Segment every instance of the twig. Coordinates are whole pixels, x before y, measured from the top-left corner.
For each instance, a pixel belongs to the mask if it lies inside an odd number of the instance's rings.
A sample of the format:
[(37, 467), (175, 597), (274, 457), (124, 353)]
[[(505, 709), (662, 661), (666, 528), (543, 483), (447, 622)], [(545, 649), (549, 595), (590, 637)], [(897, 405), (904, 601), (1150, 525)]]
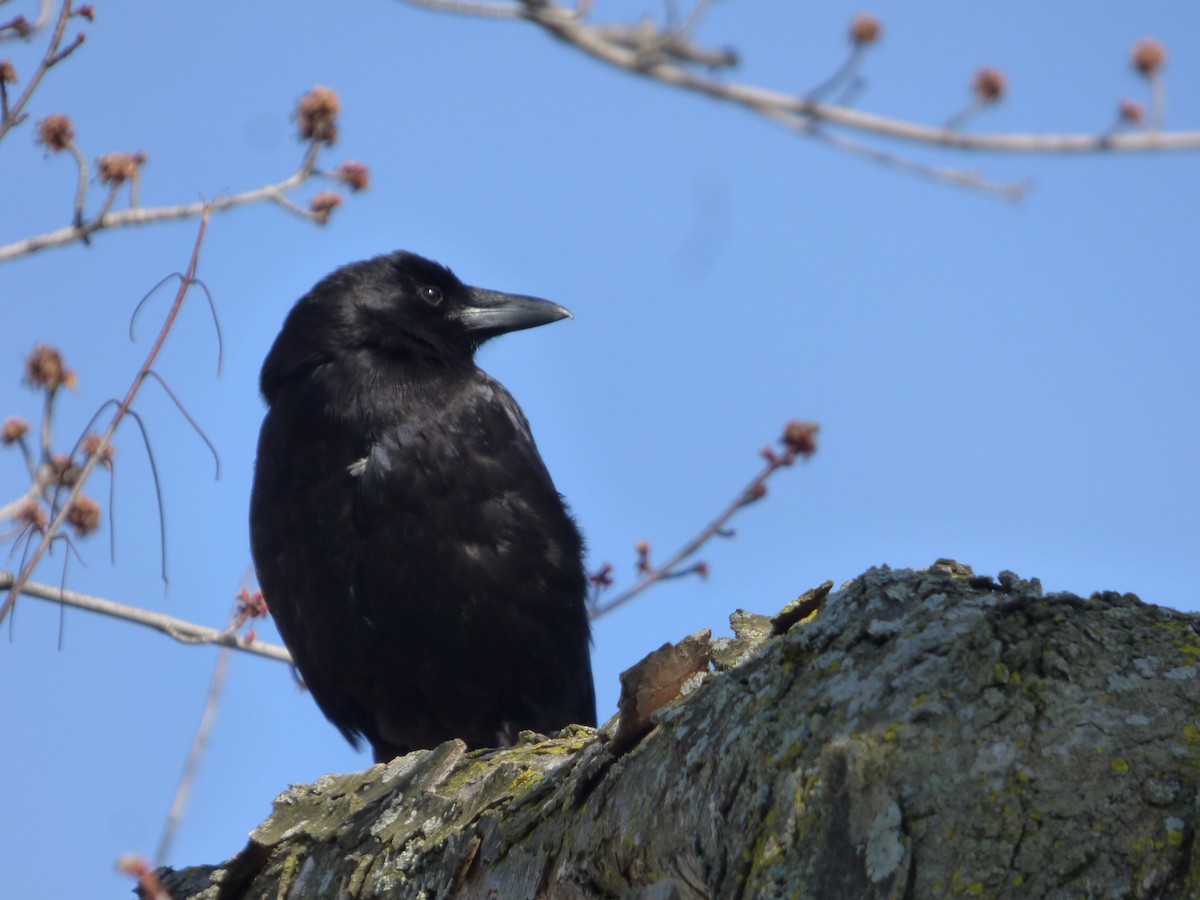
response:
[(803, 117), (767, 112), (767, 116), (789, 128), (809, 134), (813, 138), (838, 150), (867, 159), (877, 164), (914, 175), (1015, 201), (1023, 199), (1033, 184), (1029, 179), (1004, 183), (992, 182), (977, 172), (958, 168), (930, 166), (874, 147), (843, 135), (835, 133), (817, 123)]
[[(276, 183), (209, 201), (158, 207), (134, 207), (113, 212), (105, 211), (85, 223), (73, 225), (40, 235), (34, 236), (0, 247), (0, 262), (51, 247), (67, 244), (100, 231), (125, 226), (194, 217), (223, 211), (239, 206), (262, 201), (271, 201), (288, 206), (284, 194), (306, 181), (313, 173), (313, 155), (317, 145), (314, 141), (299, 169), (289, 177)], [(294, 206), (294, 211), (303, 216), (312, 218), (306, 211)]]
[[(762, 451), (767, 464), (734, 499), (701, 531), (678, 550), (663, 564), (656, 566), (645, 565), (642, 577), (630, 587), (611, 600), (596, 604), (589, 613), (590, 619), (596, 619), (625, 603), (652, 585), (663, 580), (704, 571), (702, 563), (680, 571), (680, 564), (697, 552), (703, 545), (716, 536), (728, 534), (725, 526), (739, 510), (765, 496), (767, 480), (779, 469), (792, 465), (798, 456), (806, 458), (816, 451), (815, 438), (817, 427), (815, 423), (792, 422), (786, 427), (783, 438), (785, 453), (777, 454), (769, 449)], [(644, 560), (648, 554), (648, 546), (642, 545), (639, 549)]]
[[(72, 139), (68, 143), (66, 148), (73, 156), (77, 164), (79, 176), (75, 198), (73, 222), (77, 225), (82, 225), (83, 221), (88, 179), (88, 165), (85, 157), (76, 142)], [(109, 202), (111, 205), (111, 194)]]
[(1148, 74), (1151, 91), (1151, 99), (1150, 110), (1147, 125), (1155, 134), (1164, 126), (1166, 111), (1165, 81), (1160, 70), (1156, 70)]
[(0, 39), (21, 38), (27, 38), (46, 26), (53, 9), (53, 0), (39, 0), (39, 8), (37, 16), (33, 22), (26, 21), (23, 16), (18, 17), (24, 26), (20, 29), (12, 29), (13, 34), (4, 34), (0, 31)]
[[(23, 113), (24, 108), (32, 97), (45, 73), (54, 65), (62, 60), (82, 43), (82, 35), (77, 38), (74, 43), (60, 53), (59, 51), (71, 11), (71, 0), (64, 0), (49, 44), (43, 57), (17, 101), (9, 107), (7, 115), (0, 120), (0, 142), (12, 127), (23, 122), (26, 117)], [(43, 4), (42, 14), (46, 12), (47, 4)], [(43, 20), (43, 15), (39, 13), (39, 22)]]
[[(221, 647), (217, 654), (201, 718), (193, 738), (161, 835), (155, 858), (155, 866), (159, 867), (165, 864), (172, 848), (179, 824), (187, 807), (199, 768), (199, 764), (207, 747), (216, 716), (231, 657), (231, 650), (227, 647)], [(231, 631), (235, 619), (231, 617)]]
[[(54, 586), (35, 582), (26, 582), (19, 589), (24, 595), (114, 617), (156, 630), (182, 643), (193, 645), (216, 645), (291, 664), (291, 656), (283, 646), (256, 640), (247, 640), (230, 631), (223, 631), (163, 614)], [(16, 582), (16, 576), (9, 572), (0, 572), (0, 590), (12, 589)]]
[(181, 284), (163, 325), (143, 364), (97, 445), (80, 470), (64, 502), (58, 510), (28, 562), (22, 568), (10, 587), (4, 602), (0, 606), (0, 623), (4, 620), (22, 589), (66, 519), (74, 500), (94, 468), (103, 458), (114, 433), (127, 414), (133, 401), (152, 368), (181, 308), (195, 275), (209, 216), (208, 211), (204, 211), (187, 270), (181, 280)]

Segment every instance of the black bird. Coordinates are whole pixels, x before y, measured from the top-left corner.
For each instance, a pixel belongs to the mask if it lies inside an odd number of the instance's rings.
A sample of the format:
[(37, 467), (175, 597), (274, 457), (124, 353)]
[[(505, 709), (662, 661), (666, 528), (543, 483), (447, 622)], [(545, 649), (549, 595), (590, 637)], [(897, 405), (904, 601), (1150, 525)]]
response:
[(263, 365), (260, 388), (269, 408), (261, 429), (250, 511), (253, 558), (265, 599), (299, 671), (320, 708), (354, 746), (365, 736), (379, 761), (458, 737), (472, 747), (508, 745), (523, 728), (546, 733), (573, 723), (596, 724), (581, 537), (537, 450), (527, 420), (511, 395), (473, 362), (476, 348), (493, 336), (570, 317), (569, 310), (548, 301), (465, 286), (449, 269), (411, 253), (399, 252), (342, 267), (321, 281), (293, 307)]

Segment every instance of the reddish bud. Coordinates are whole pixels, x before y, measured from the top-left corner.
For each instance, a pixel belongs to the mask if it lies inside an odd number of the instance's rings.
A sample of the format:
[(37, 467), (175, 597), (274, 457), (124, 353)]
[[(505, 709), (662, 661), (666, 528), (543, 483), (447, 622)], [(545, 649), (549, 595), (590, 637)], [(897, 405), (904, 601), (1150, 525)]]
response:
[(263, 616), (267, 614), (267, 609), (264, 597), (260, 589), (251, 593), (247, 588), (242, 588), (237, 595), (237, 607), (239, 614), (246, 618), (254, 618)]
[(85, 4), (74, 9), (73, 14), (86, 19), (90, 22), (95, 22), (95, 10), (92, 4)]
[(18, 507), (12, 518), (25, 526), (30, 526), (38, 532), (44, 532), (48, 522), (48, 516), (42, 505), (35, 498), (27, 497)]
[(634, 548), (638, 555), (636, 566), (638, 572), (643, 573), (648, 572), (650, 568), (649, 560), (650, 544), (647, 540), (640, 540), (635, 543)]
[(18, 416), (10, 416), (4, 422), (2, 429), (0, 429), (0, 440), (5, 446), (9, 446), (23, 437), (29, 431), (30, 427), (28, 421)]
[(697, 563), (694, 568), (696, 572), (702, 579), (707, 579), (709, 572), (709, 568), (706, 562), (700, 561), (702, 562)]
[[(94, 433), (89, 433), (84, 438), (82, 442), (82, 448), (85, 454), (90, 457), (97, 454), (100, 450), (103, 439), (101, 435)], [(115, 449), (111, 443), (105, 445), (101, 454), (101, 461), (106, 463), (112, 461), (115, 455)]]
[(1145, 117), (1143, 105), (1138, 102), (1130, 99), (1122, 99), (1118, 105), (1118, 116), (1121, 121), (1131, 125), (1137, 126), (1143, 123)]
[(320, 141), (330, 145), (336, 140), (337, 134), (336, 118), (340, 110), (340, 99), (334, 90), (323, 86), (316, 86), (301, 98), (298, 104), (296, 115), (298, 122), (301, 139)]
[(369, 185), (369, 170), (364, 164), (350, 161), (340, 163), (337, 169), (336, 173), (339, 180), (355, 192), (367, 189)]
[(24, 15), (19, 15), (7, 23), (4, 27), (10, 30), (17, 36), (23, 39), (28, 38), (32, 32), (32, 27)]
[(91, 498), (79, 493), (73, 500), (67, 514), (67, 520), (79, 536), (85, 536), (93, 531), (99, 526), (101, 512), (99, 504)]
[(881, 36), (882, 29), (880, 21), (873, 15), (868, 13), (858, 13), (852, 18), (849, 31), (850, 41), (857, 46), (864, 46), (877, 42)]
[(53, 114), (41, 120), (37, 125), (38, 141), (54, 152), (60, 152), (72, 146), (75, 136), (72, 121), (64, 114)]
[(318, 224), (327, 224), (331, 211), (343, 202), (340, 195), (332, 191), (321, 191), (313, 197), (310, 203), (310, 210)]
[(257, 636), (255, 629), (250, 629), (245, 632), (244, 636), (244, 640), (246, 644), (252, 644), (256, 640)]
[(1167, 59), (1165, 48), (1158, 40), (1151, 38), (1145, 38), (1136, 42), (1132, 48), (1131, 55), (1132, 64), (1143, 75), (1149, 76), (1157, 72), (1164, 66)]
[(53, 391), (64, 385), (71, 388), (75, 388), (76, 380), (74, 373), (64, 366), (61, 354), (57, 349), (43, 344), (36, 344), (34, 350), (26, 357), (26, 383)]
[(111, 184), (120, 184), (131, 179), (138, 173), (140, 166), (147, 158), (145, 153), (133, 153), (115, 152), (101, 156), (98, 160), (99, 178), (102, 183)]
[(976, 72), (972, 84), (972, 91), (981, 102), (986, 103), (999, 102), (1005, 95), (1007, 88), (1006, 76), (998, 69), (991, 67), (982, 67)]
[(613, 583), (612, 572), (612, 565), (609, 563), (604, 563), (599, 570), (589, 575), (589, 581), (594, 584), (601, 587), (608, 587)]
[(7, 83), (15, 83), (17, 79), (15, 68), (9, 59), (0, 60), (0, 82)]
[(788, 422), (781, 439), (790, 454), (800, 456), (807, 457), (816, 452), (816, 436), (819, 431), (819, 423), (796, 420)]

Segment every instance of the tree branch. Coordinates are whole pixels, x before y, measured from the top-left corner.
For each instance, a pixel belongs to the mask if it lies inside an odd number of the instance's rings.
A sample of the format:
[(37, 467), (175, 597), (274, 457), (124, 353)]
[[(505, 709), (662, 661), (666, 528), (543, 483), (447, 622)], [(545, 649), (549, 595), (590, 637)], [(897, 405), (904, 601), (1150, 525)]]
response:
[[(652, 585), (660, 581), (694, 573), (704, 574), (707, 570), (703, 562), (682, 570), (678, 567), (715, 536), (730, 534), (725, 530), (728, 523), (739, 510), (765, 496), (767, 480), (778, 470), (792, 465), (798, 457), (806, 459), (816, 451), (817, 423), (793, 421), (788, 424), (781, 439), (785, 449), (781, 455), (766, 447), (762, 452), (767, 464), (710, 523), (659, 566), (649, 565), (649, 544), (643, 541), (638, 541), (640, 579), (627, 589), (605, 603), (594, 602), (589, 614), (589, 619), (596, 619), (625, 603)], [(607, 566), (591, 578), (592, 583), (602, 589), (610, 583), (609, 573), (611, 567)]]
[(107, 456), (106, 451), (117, 428), (125, 417), (142, 384), (150, 372), (182, 306), (183, 301), (194, 280), (209, 217), (208, 211), (204, 210), (187, 269), (181, 279), (180, 286), (164, 323), (142, 366), (102, 435), (78, 473), (65, 499), (45, 531), (37, 547), (9, 587), (7, 596), (0, 606), (0, 623), (4, 620), (25, 584), (59, 532), (70, 512), (74, 501), (93, 470)]
[(29, 254), (50, 247), (63, 245), (82, 239), (102, 230), (162, 221), (195, 217), (207, 213), (222, 212), (236, 207), (264, 201), (274, 202), (306, 218), (314, 218), (310, 213), (291, 203), (284, 195), (306, 181), (316, 173), (315, 156), (319, 142), (314, 140), (310, 144), (302, 165), (296, 172), (282, 181), (209, 201), (158, 207), (136, 207), (115, 211), (104, 211), (88, 221), (0, 246), (0, 262)]
[[(54, 586), (33, 582), (26, 582), (18, 589), (24, 595), (114, 617), (153, 629), (183, 643), (192, 644), (212, 644), (291, 664), (290, 653), (282, 646), (256, 640), (247, 640), (230, 630), (219, 630), (167, 615)], [(0, 572), (0, 590), (9, 590), (16, 584), (17, 578), (12, 572)]]
[[(25, 120), (23, 110), (37, 89), (43, 77), (51, 67), (64, 59), (84, 41), (84, 35), (80, 34), (71, 45), (64, 49), (60, 50), (67, 22), (71, 14), (71, 0), (64, 0), (60, 10), (50, 42), (40, 62), (17, 101), (9, 107), (6, 114), (0, 121), (0, 142), (10, 130)], [(43, 1), (36, 27), (41, 27), (47, 17), (50, 3)]]
[[(688, 17), (687, 29), (663, 30), (646, 21), (634, 26), (586, 23), (582, 18), (586, 4), (576, 11), (549, 0), (492, 3), (469, 0), (403, 0), (412, 5), (455, 14), (527, 20), (592, 57), (627, 72), (746, 108), (796, 131), (885, 165), (1011, 198), (1020, 197), (1025, 184), (992, 185), (975, 173), (926, 166), (832, 135), (817, 125), (828, 125), (918, 145), (965, 151), (1030, 154), (1123, 153), (1200, 150), (1200, 131), (1165, 132), (1156, 128), (1119, 134), (1108, 131), (1091, 134), (1031, 134), (1009, 133), (971, 134), (943, 126), (927, 125), (861, 111), (842, 105), (820, 102), (814, 97), (777, 91), (749, 84), (717, 80), (694, 72), (683, 64), (699, 61), (715, 69), (732, 63), (737, 57), (729, 51), (709, 51), (691, 44), (687, 34), (697, 16)], [(1156, 97), (1162, 90), (1155, 82)]]

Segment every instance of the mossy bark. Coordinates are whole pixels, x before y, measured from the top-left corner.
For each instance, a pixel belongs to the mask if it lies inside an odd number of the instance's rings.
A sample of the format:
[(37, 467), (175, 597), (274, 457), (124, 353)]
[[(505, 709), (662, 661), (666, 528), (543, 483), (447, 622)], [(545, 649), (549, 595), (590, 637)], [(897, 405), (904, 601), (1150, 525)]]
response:
[(551, 741), (531, 740), (506, 750), (467, 753), (456, 743), (287, 791), (241, 855), (222, 865), (162, 873), (175, 897), (501, 897), (817, 897), (1200, 897), (1196, 832), (1200, 817), (1200, 622), (1193, 616), (1145, 604), (1130, 595), (1043, 595), (1039, 585), (1003, 572), (997, 582), (952, 563), (921, 571), (871, 570), (827, 597), (818, 614), (775, 634), (766, 619), (713, 648), (718, 671), (689, 680), (682, 695), (655, 713), (655, 728), (629, 751), (615, 756), (607, 733), (580, 729)]

